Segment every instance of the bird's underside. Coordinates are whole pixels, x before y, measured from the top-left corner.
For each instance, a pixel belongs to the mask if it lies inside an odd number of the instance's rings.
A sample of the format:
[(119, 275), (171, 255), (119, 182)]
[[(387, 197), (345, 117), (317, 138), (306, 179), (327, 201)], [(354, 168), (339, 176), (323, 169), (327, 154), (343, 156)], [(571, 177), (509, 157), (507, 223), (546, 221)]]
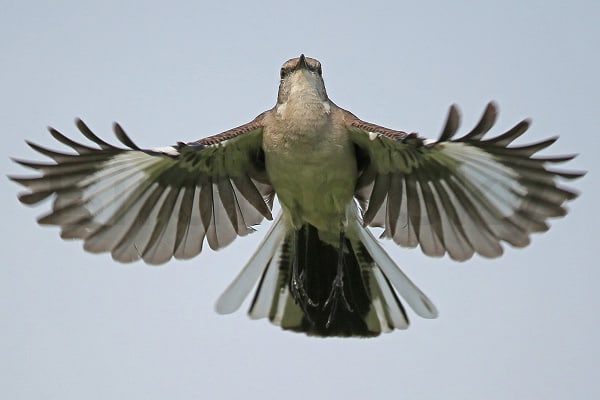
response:
[(318, 336), (371, 336), (408, 326), (408, 317), (398, 295), (419, 315), (430, 319), (438, 315), (434, 305), (398, 268), (366, 227), (383, 227), (382, 235), (405, 247), (420, 247), (427, 256), (444, 256), (461, 261), (473, 256), (496, 257), (502, 254), (502, 241), (519, 248), (528, 245), (531, 233), (548, 230), (547, 219), (566, 215), (564, 203), (577, 197), (577, 192), (559, 185), (558, 180), (579, 178), (583, 173), (553, 169), (553, 165), (571, 160), (574, 156), (540, 156), (536, 154), (556, 141), (556, 137), (526, 146), (512, 143), (530, 127), (527, 120), (490, 139), (485, 136), (496, 120), (496, 107), (490, 102), (478, 124), (469, 133), (455, 138), (459, 117), (454, 105), (437, 141), (367, 123), (332, 103), (326, 95), (319, 62), (302, 56), (284, 63), (277, 105), (245, 125), (197, 141), (153, 149), (140, 149), (116, 123), (113, 130), (124, 147), (117, 147), (99, 138), (79, 119), (76, 127), (92, 145), (77, 142), (51, 128), (50, 134), (73, 151), (60, 152), (27, 142), (33, 149), (52, 160), (48, 163), (14, 160), (40, 174), (34, 177), (10, 177), (28, 190), (18, 197), (25, 204), (35, 204), (52, 197), (51, 211), (38, 219), (39, 223), (60, 226), (63, 239), (82, 239), (87, 252), (109, 252), (116, 261), (129, 262), (141, 259), (150, 264), (161, 264), (172, 258), (187, 259), (201, 252), (204, 239), (213, 250), (224, 247), (237, 237), (251, 233), (264, 218), (271, 219), (273, 196), (278, 195), (283, 209), (254, 255), (217, 303), (217, 312), (234, 312), (258, 282), (249, 313), (254, 318), (266, 317), (283, 328)]

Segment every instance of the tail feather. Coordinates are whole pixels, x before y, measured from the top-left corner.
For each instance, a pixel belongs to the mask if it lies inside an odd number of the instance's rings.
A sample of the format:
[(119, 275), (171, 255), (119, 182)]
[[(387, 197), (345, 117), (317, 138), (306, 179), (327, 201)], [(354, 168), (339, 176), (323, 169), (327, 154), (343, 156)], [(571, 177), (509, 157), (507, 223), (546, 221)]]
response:
[(228, 314), (236, 311), (250, 292), (265, 269), (270, 263), (274, 254), (278, 251), (285, 236), (285, 227), (280, 213), (276, 218), (271, 227), (253, 255), (239, 274), (218, 299), (215, 307), (218, 314)]
[[(329, 323), (330, 309), (324, 306), (329, 296), (337, 270), (338, 248), (320, 239), (318, 230), (310, 225), (303, 226), (300, 231), (299, 249), (293, 248), (294, 233), (278, 218), (256, 252), (238, 276), (218, 300), (216, 308), (218, 313), (231, 313), (239, 307), (254, 285), (259, 281), (249, 312), (251, 319), (269, 318), (271, 322), (287, 330), (305, 333), (312, 336), (347, 336), (370, 337), (397, 329), (407, 329), (409, 322), (405, 310), (397, 295), (396, 290), (419, 315), (432, 319), (438, 314), (433, 304), (398, 268), (366, 228), (361, 225), (357, 217), (349, 224), (344, 247), (344, 292), (351, 309), (342, 306), (338, 307)], [(304, 287), (308, 296), (316, 305), (299, 306), (289, 288), (295, 250), (299, 251), (299, 265), (305, 276)]]
[[(324, 306), (330, 294), (331, 286), (337, 271), (337, 249), (319, 239), (318, 231), (310, 225), (305, 225), (300, 232), (301, 237), (299, 245), (299, 264), (304, 273), (305, 279), (304, 285), (307, 295), (317, 305), (303, 308), (296, 303), (289, 290), (293, 258), (293, 233), (289, 232), (283, 243), (277, 265), (276, 280), (267, 279), (267, 275), (276, 273), (267, 270), (255, 297), (258, 301), (262, 296), (271, 296), (272, 300), (268, 316), (272, 322), (286, 329), (318, 336), (373, 336), (379, 333), (381, 329), (370, 305), (371, 297), (368, 272), (362, 269), (351, 242), (346, 239), (346, 250), (344, 257), (344, 291), (352, 310), (351, 312), (344, 307), (337, 308), (329, 325), (327, 324), (331, 311)], [(265, 315), (254, 308), (258, 302), (254, 301), (250, 310), (251, 316), (255, 317)], [(268, 289), (266, 283), (270, 283)]]
[(417, 314), (424, 318), (435, 318), (439, 315), (435, 306), (431, 301), (402, 271), (395, 263), (374, 237), (369, 230), (359, 225), (358, 233), (361, 239), (362, 243), (366, 246), (369, 253), (373, 258), (383, 274), (391, 281), (391, 285), (399, 292), (402, 297)]

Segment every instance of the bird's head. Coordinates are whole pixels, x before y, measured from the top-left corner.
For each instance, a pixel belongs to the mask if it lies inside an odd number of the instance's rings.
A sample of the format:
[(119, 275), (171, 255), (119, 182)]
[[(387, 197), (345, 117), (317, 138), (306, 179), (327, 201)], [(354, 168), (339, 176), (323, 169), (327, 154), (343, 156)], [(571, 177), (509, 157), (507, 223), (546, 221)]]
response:
[(317, 60), (312, 58), (306, 57), (302, 54), (300, 57), (294, 58), (287, 61), (282, 65), (280, 74), (281, 78), (278, 95), (278, 104), (284, 104), (296, 96), (313, 96), (324, 102), (328, 100), (322, 75), (321, 63)]

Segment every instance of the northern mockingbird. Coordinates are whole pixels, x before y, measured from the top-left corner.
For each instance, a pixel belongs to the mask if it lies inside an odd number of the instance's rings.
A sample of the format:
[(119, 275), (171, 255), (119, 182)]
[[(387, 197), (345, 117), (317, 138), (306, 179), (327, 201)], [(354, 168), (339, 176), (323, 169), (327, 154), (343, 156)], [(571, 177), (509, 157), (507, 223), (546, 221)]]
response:
[(282, 328), (317, 336), (370, 336), (408, 327), (408, 319), (397, 292), (417, 314), (428, 319), (438, 316), (434, 305), (395, 264), (366, 226), (383, 227), (383, 235), (404, 247), (420, 247), (426, 255), (440, 257), (447, 253), (453, 260), (464, 261), (476, 253), (488, 258), (502, 255), (502, 240), (517, 248), (528, 245), (530, 233), (548, 230), (547, 218), (566, 215), (563, 203), (576, 197), (577, 192), (557, 185), (557, 178), (575, 179), (584, 173), (553, 170), (549, 166), (572, 159), (573, 155), (554, 157), (533, 155), (552, 144), (556, 138), (524, 146), (511, 145), (530, 125), (525, 120), (499, 136), (483, 139), (496, 120), (496, 105), (489, 103), (476, 127), (462, 137), (455, 137), (460, 118), (453, 105), (437, 141), (365, 122), (333, 103), (326, 93), (319, 61), (302, 55), (283, 63), (276, 105), (242, 126), (193, 142), (155, 149), (141, 149), (114, 123), (115, 136), (128, 148), (118, 148), (97, 137), (80, 119), (75, 122), (80, 132), (96, 146), (83, 145), (50, 128), (50, 135), (76, 152), (67, 154), (29, 143), (33, 149), (52, 159), (52, 164), (14, 160), (41, 173), (35, 177), (11, 177), (29, 190), (18, 197), (23, 203), (34, 204), (53, 196), (52, 211), (38, 219), (41, 224), (59, 225), (63, 239), (82, 239), (87, 252), (110, 252), (116, 261), (129, 262), (141, 259), (150, 264), (161, 264), (173, 257), (186, 260), (200, 253), (205, 237), (211, 249), (218, 249), (247, 234), (265, 218), (272, 220), (271, 207), (276, 194), (282, 209), (254, 255), (216, 303), (218, 313), (235, 312), (258, 280), (258, 286), (248, 314), (253, 318), (266, 317)]

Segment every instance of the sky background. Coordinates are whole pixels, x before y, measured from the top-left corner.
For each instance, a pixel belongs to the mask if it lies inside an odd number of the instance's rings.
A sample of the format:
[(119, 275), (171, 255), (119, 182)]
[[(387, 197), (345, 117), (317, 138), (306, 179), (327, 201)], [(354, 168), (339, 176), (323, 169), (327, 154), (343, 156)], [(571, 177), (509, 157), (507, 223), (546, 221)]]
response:
[(437, 138), (450, 103), (461, 106), (464, 133), (474, 126), (489, 99), (497, 101), (501, 111), (493, 133), (502, 133), (526, 116), (534, 123), (520, 144), (559, 134), (562, 138), (544, 154), (581, 153), (568, 167), (591, 172), (572, 185), (582, 192), (566, 218), (552, 221), (551, 231), (535, 237), (526, 249), (507, 248), (504, 256), (493, 261), (476, 257), (464, 263), (428, 258), (419, 251), (384, 244), (395, 260), (436, 304), (441, 317), (427, 321), (410, 312), (411, 328), (371, 339), (317, 339), (281, 330), (264, 320), (252, 321), (246, 317), (247, 302), (238, 313), (219, 317), (213, 310), (217, 298), (249, 258), (268, 226), (218, 252), (207, 250), (189, 262), (172, 261), (161, 267), (116, 264), (108, 255), (85, 254), (80, 242), (62, 242), (56, 228), (39, 228), (34, 219), (48, 209), (48, 204), (32, 209), (17, 202), (18, 185), (0, 178), (3, 260), (0, 267), (0, 397), (7, 399), (94, 399), (303, 398), (502, 399), (555, 399), (600, 398), (600, 269), (596, 260), (599, 232), (600, 108), (600, 7), (598, 1), (406, 2), (353, 1), (185, 2), (70, 1), (38, 2), (0, 0), (0, 103), (2, 175), (27, 173), (8, 158), (42, 159), (24, 143), (25, 139), (60, 149), (44, 128), (49, 125), (78, 138), (73, 119), (80, 116), (101, 136), (112, 141), (111, 123), (118, 120), (138, 145), (154, 147), (199, 139), (247, 122), (275, 103), (281, 63), (302, 53), (321, 60), (329, 97), (364, 120)]

